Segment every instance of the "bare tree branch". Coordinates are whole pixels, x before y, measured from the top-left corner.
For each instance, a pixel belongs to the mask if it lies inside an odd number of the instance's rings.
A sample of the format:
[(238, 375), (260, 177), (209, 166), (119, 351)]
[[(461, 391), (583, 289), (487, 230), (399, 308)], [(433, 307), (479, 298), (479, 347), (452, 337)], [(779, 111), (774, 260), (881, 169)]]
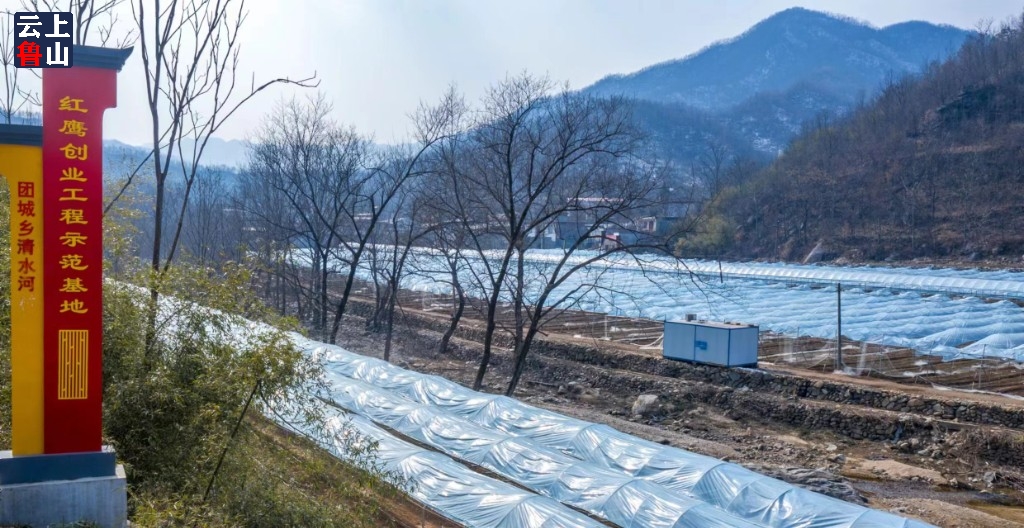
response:
[[(160, 281), (170, 268), (179, 244), (190, 197), (205, 150), (211, 138), (236, 111), (270, 86), (284, 84), (305, 87), (316, 87), (315, 75), (299, 80), (278, 78), (259, 84), (253, 81), (247, 91), (237, 91), (238, 62), (241, 46), (237, 39), (246, 15), (244, 0), (171, 0), (165, 4), (158, 0), (135, 0), (131, 3), (145, 75), (147, 99), (152, 129), (151, 137), (153, 170), (155, 185), (152, 259), (151, 312), (155, 314)], [(165, 210), (168, 177), (173, 173), (181, 178), (183, 193), (181, 205), (169, 218)], [(167, 220), (174, 225), (168, 241), (164, 231)]]

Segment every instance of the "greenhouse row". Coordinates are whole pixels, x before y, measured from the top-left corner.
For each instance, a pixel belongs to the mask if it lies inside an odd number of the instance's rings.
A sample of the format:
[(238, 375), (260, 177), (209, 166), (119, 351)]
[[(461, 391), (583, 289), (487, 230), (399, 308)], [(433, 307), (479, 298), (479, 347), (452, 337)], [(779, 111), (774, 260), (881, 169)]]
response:
[[(549, 498), (525, 491), (515, 486), (477, 473), (442, 454), (413, 445), (397, 438), (363, 418), (326, 408), (328, 435), (318, 434), (334, 455), (355, 463), (366, 462), (361, 457), (352, 457), (352, 452), (345, 444), (345, 437), (353, 432), (361, 441), (374, 446), (374, 459), (379, 469), (398, 480), (412, 497), (433, 510), (468, 527), (491, 528), (602, 528), (600, 523)], [(311, 433), (298, 428), (298, 432)]]
[[(717, 279), (719, 263), (691, 261), (690, 266), (716, 276), (695, 283), (688, 275), (673, 268), (676, 262), (652, 257), (641, 272), (631, 259), (618, 259), (588, 268), (567, 279), (548, 299), (570, 294), (579, 309), (612, 315), (660, 320), (683, 320), (689, 313), (710, 321), (732, 321), (758, 325), (761, 329), (788, 335), (835, 339), (837, 328), (837, 296), (834, 289), (814, 284), (827, 279), (847, 281), (842, 296), (842, 328), (844, 337), (859, 341), (907, 348), (951, 359), (969, 357), (999, 357), (1024, 361), (1024, 311), (1010, 299), (991, 302), (983, 296), (959, 297), (924, 293), (929, 289), (957, 285), (963, 291), (987, 288), (1005, 298), (1024, 288), (1020, 273), (943, 270), (848, 268), (763, 264), (722, 264), (722, 269), (736, 274)], [(444, 272), (408, 274), (402, 285), (408, 289), (445, 295), (450, 289)], [(527, 269), (535, 278), (527, 283), (526, 302), (533, 302), (552, 267), (542, 261), (557, 258), (546, 251), (530, 251), (529, 259), (540, 263)], [(431, 254), (424, 254), (416, 265), (423, 269), (442, 269)], [(857, 277), (875, 287), (855, 287)], [(481, 292), (466, 287), (470, 295), (481, 296)], [(761, 278), (738, 278), (739, 274)]]
[[(677, 527), (701, 526), (836, 527), (921, 527), (930, 525), (821, 495), (713, 458), (650, 442), (615, 430), (534, 407), (506, 397), (475, 392), (443, 378), (407, 371), (391, 364), (295, 336), (296, 343), (308, 353), (322, 356), (327, 362), (330, 391), (324, 399), (460, 461), (483, 467), (536, 493), (621, 526), (654, 526)], [(470, 522), (466, 526), (490, 526), (494, 524)]]
[[(716, 278), (720, 277), (797, 283), (828, 284), (840, 283), (851, 287), (866, 288), (883, 288), (934, 293), (1017, 299), (1024, 299), (1024, 278), (1021, 273), (1006, 270), (994, 271), (917, 268), (850, 267), (748, 262), (741, 263), (697, 260), (680, 261), (652, 256), (635, 257), (609, 257), (595, 262), (592, 266), (625, 269), (640, 269), (676, 273), (692, 273), (705, 277)], [(561, 252), (550, 250), (534, 250), (527, 253), (527, 260), (534, 262), (552, 262), (562, 258)], [(583, 253), (572, 260), (579, 263), (591, 256)]]

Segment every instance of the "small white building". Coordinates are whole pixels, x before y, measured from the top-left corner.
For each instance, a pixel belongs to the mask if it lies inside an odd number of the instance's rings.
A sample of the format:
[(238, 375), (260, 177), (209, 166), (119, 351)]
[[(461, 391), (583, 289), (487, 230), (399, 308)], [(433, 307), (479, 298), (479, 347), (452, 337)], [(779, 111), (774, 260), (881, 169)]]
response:
[(663, 357), (668, 359), (732, 367), (757, 367), (757, 360), (759, 327), (754, 325), (697, 321), (666, 321), (664, 324)]

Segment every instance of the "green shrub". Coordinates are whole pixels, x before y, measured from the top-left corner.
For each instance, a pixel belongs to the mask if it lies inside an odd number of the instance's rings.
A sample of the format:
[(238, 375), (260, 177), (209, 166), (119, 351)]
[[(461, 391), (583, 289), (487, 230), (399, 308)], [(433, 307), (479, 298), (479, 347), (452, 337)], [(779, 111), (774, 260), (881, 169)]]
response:
[[(300, 406), (299, 418), (312, 427), (321, 422), (318, 412), (296, 396), (315, 386), (323, 367), (291, 345), (283, 330), (298, 327), (265, 308), (252, 290), (250, 273), (241, 265), (225, 263), (215, 270), (181, 265), (156, 278), (133, 255), (132, 230), (113, 213), (105, 221), (108, 278), (104, 287), (104, 442), (114, 446), (128, 476), (130, 515), (136, 526), (382, 526), (381, 503), (398, 492), (389, 476), (373, 469), (365, 471), (342, 464), (309, 442), (279, 438), (280, 430), (261, 417), (267, 398), (289, 398)], [(10, 274), (9, 223), (7, 187), (0, 181), (0, 385), (0, 449), (10, 449)], [(149, 292), (132, 284), (156, 284), (163, 300), (152, 346), (147, 348)], [(245, 317), (269, 323), (265, 328), (242, 330)], [(258, 383), (258, 389), (242, 422), (242, 411)]]
[[(266, 401), (286, 399), (299, 407), (298, 419), (314, 429), (321, 419), (316, 407), (304, 404), (300, 396), (316, 388), (323, 366), (295, 348), (282, 330), (272, 326), (254, 327), (233, 311), (259, 320), (273, 317), (255, 297), (245, 268), (227, 265), (222, 270), (175, 268), (163, 278), (160, 316), (156, 318), (157, 339), (146, 349), (148, 292), (126, 283), (108, 283), (105, 292), (105, 339), (104, 343), (105, 433), (125, 465), (131, 490), (133, 515), (138, 524), (272, 526), (378, 526), (379, 498), (395, 492), (390, 478), (376, 471), (355, 471), (346, 482), (331, 482), (337, 489), (298, 484), (291, 474), (297, 471), (315, 475), (315, 468), (281, 460), (295, 457), (279, 446), (268, 446), (267, 433), (255, 432), (247, 419), (232, 437), (248, 400), (250, 417), (260, 417)], [(289, 327), (293, 324), (280, 320), (275, 322)], [(222, 466), (217, 465), (227, 449)]]

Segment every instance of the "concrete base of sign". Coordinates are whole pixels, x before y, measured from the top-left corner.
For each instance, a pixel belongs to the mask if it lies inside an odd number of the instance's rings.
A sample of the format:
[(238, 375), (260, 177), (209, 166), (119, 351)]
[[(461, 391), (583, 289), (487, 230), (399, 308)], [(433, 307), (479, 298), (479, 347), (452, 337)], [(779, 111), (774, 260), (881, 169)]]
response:
[(0, 484), (0, 526), (29, 526), (35, 528), (68, 525), (82, 521), (104, 528), (124, 528), (127, 524), (127, 497), (126, 480), (123, 466), (117, 465), (113, 476), (109, 476), (13, 484)]
[(50, 481), (78, 480), (83, 478), (106, 477), (115, 476), (116, 454), (110, 446), (103, 446), (101, 451), (93, 452), (13, 456), (11, 451), (0, 451), (0, 486)]

